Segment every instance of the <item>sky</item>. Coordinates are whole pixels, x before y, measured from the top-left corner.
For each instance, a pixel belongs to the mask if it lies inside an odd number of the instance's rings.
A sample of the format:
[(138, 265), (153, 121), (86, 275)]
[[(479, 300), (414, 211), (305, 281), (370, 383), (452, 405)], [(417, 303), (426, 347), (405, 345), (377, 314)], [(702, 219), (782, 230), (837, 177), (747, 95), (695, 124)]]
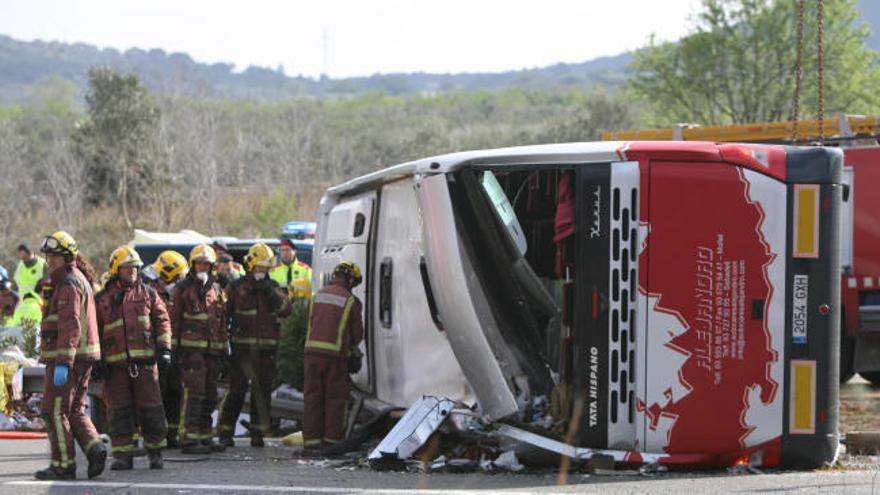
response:
[(674, 40), (688, 32), (688, 20), (700, 0), (432, 0), (210, 0), (0, 0), (0, 33), (22, 40), (80, 42), (123, 50), (134, 47), (187, 53), (200, 62), (228, 62), (240, 70), (252, 65), (274, 68), (282, 65), (287, 75), (346, 77), (397, 72), (493, 72), (545, 66), (560, 62), (575, 63), (642, 47), (653, 33), (660, 40)]

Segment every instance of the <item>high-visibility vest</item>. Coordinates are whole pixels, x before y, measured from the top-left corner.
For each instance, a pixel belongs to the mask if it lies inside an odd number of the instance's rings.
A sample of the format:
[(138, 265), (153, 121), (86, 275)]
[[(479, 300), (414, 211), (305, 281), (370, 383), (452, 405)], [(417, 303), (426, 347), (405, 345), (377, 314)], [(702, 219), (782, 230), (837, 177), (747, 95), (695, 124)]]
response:
[[(269, 274), (270, 278), (278, 282), (281, 287), (289, 291), (291, 285), (297, 285), (294, 289), (298, 289), (306, 284), (300, 283), (296, 284), (296, 281), (301, 279), (310, 280), (312, 273), (311, 268), (306, 264), (295, 259), (291, 264), (282, 264), (270, 270)], [(300, 292), (295, 290), (293, 292)]]
[(19, 294), (24, 294), (33, 291), (41, 280), (46, 277), (47, 271), (47, 265), (44, 258), (37, 256), (36, 261), (33, 265), (29, 267), (23, 262), (19, 262), (14, 273), (14, 278)]
[(16, 306), (12, 319), (12, 326), (23, 326), (24, 322), (28, 321), (32, 322), (35, 326), (39, 326), (43, 316), (43, 308), (41, 300), (38, 298), (25, 297)]

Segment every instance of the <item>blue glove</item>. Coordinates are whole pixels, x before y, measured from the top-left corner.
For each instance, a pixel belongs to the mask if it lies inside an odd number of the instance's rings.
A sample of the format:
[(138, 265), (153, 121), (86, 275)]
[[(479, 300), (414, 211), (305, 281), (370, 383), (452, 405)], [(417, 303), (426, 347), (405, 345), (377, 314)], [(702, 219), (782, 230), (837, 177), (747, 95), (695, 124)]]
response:
[(68, 377), (69, 367), (67, 364), (56, 364), (54, 371), (54, 385), (57, 387), (62, 387), (66, 385), (68, 381)]

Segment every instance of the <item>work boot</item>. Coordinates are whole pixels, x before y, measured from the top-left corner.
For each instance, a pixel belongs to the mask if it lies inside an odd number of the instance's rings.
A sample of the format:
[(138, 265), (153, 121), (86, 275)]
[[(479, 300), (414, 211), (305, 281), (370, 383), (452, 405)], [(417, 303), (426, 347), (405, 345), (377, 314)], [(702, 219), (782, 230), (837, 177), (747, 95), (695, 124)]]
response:
[(182, 444), (181, 451), (184, 454), (209, 454), (213, 452), (210, 447), (197, 442), (189, 442)]
[(88, 463), (87, 472), (88, 478), (91, 479), (101, 475), (105, 469), (106, 465), (106, 459), (108, 454), (106, 446), (101, 442), (92, 446), (86, 454)]
[(265, 446), (264, 439), (262, 433), (254, 433), (251, 437), (251, 446), (261, 448)]
[(161, 451), (162, 450), (148, 450), (149, 465), (150, 469), (163, 469), (164, 465), (163, 457)]
[(224, 435), (218, 437), (218, 443), (223, 446), (231, 448), (231, 447), (235, 447), (235, 442), (233, 438), (230, 436)]
[(213, 438), (210, 438), (202, 440), (202, 445), (206, 446), (213, 452), (222, 452), (226, 450), (226, 446), (222, 444), (214, 442)]
[(39, 480), (76, 480), (76, 470), (75, 466), (64, 469), (58, 467), (50, 466), (48, 468), (35, 472), (34, 477)]
[(166, 439), (167, 447), (171, 449), (175, 449), (180, 448), (180, 443), (178, 438), (178, 434), (176, 429), (171, 429), (168, 433)]
[(129, 470), (133, 469), (133, 456), (129, 455), (122, 455), (120, 456), (115, 456), (110, 468), (113, 471), (118, 471)]

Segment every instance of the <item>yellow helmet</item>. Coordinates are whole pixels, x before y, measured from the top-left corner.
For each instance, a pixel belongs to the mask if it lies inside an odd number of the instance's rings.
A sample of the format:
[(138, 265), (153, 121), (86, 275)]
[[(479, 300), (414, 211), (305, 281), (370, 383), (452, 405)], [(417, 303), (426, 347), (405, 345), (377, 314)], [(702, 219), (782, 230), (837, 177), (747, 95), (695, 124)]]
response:
[(347, 260), (338, 264), (333, 271), (333, 276), (341, 276), (349, 279), (353, 288), (362, 282), (362, 273), (358, 265), (352, 261)]
[(47, 254), (60, 255), (76, 255), (78, 252), (77, 244), (75, 240), (71, 235), (64, 231), (59, 230), (49, 236), (45, 237), (40, 251)]
[(131, 247), (126, 245), (118, 248), (113, 251), (110, 256), (109, 267), (109, 272), (111, 276), (117, 276), (121, 266), (132, 265), (141, 268), (143, 263), (138, 253)]
[(265, 243), (259, 242), (250, 247), (247, 254), (244, 259), (245, 264), (247, 271), (252, 271), (256, 267), (274, 268), (275, 264), (275, 252), (267, 245)]
[(184, 277), (188, 271), (188, 264), (186, 258), (175, 250), (166, 250), (161, 253), (153, 265), (161, 280), (165, 283), (170, 283), (179, 277)]
[(189, 262), (190, 266), (197, 262), (207, 262), (212, 264), (216, 264), (217, 258), (216, 253), (212, 247), (206, 244), (199, 244), (192, 249), (189, 256)]

